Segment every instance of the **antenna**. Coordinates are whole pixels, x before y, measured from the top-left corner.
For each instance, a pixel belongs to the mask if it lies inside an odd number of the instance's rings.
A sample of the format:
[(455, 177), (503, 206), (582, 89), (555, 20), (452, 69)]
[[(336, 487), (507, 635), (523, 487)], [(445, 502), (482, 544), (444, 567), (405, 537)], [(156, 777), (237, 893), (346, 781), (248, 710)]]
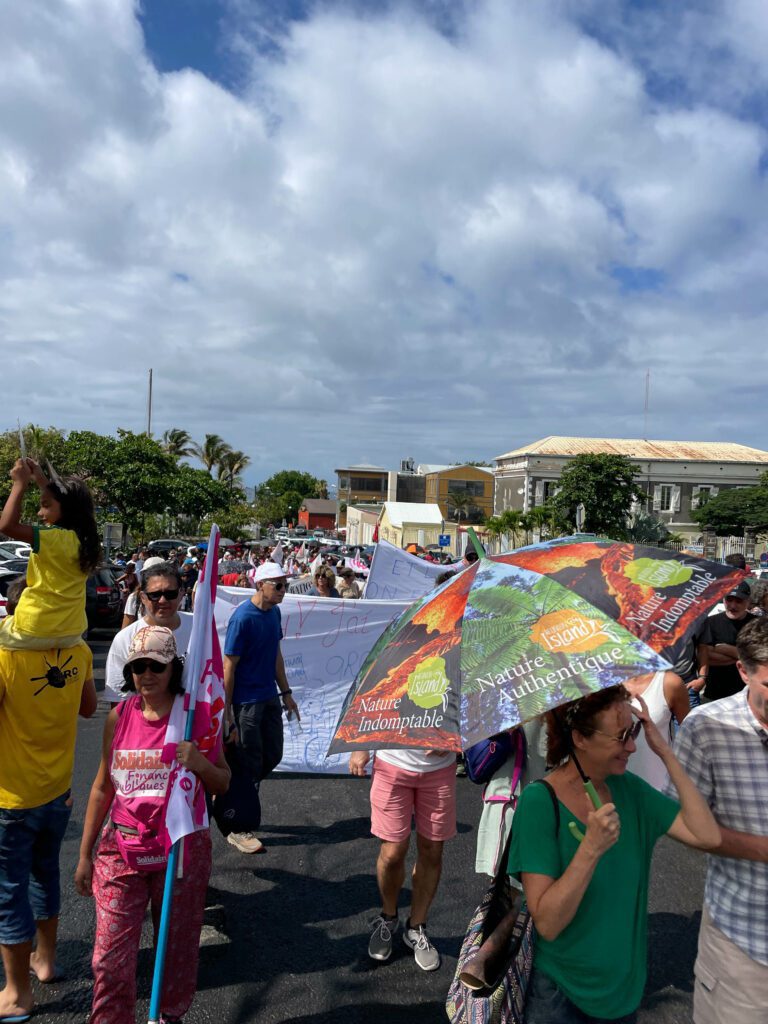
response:
[(648, 423), (649, 405), (650, 383), (650, 376), (651, 372), (649, 368), (646, 373), (645, 384), (644, 420), (643, 438), (648, 441)]
[(151, 436), (152, 401), (153, 371), (150, 367), (148, 374), (148, 391), (147, 414), (147, 435)]

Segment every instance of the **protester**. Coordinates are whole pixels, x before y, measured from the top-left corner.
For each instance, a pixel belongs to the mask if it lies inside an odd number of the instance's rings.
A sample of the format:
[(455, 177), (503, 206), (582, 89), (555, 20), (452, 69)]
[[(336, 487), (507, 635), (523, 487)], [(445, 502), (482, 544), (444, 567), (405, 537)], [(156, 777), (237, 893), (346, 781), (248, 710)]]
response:
[(311, 596), (339, 598), (339, 593), (335, 586), (336, 577), (334, 571), (328, 566), (322, 566), (314, 571), (314, 586), (307, 592)]
[[(254, 782), (257, 801), (260, 785), (283, 757), (283, 712), (300, 720), (299, 710), (287, 680), (280, 644), (282, 633), (280, 608), (286, 589), (286, 579), (282, 567), (273, 562), (266, 562), (256, 570), (254, 581), (256, 590), (251, 599), (238, 605), (228, 623), (224, 652), (224, 682), (227, 706), (227, 719), (234, 730), (231, 737), (235, 746), (237, 766)], [(232, 832), (227, 837), (228, 842), (245, 854), (262, 853), (266, 847), (254, 832)]]
[(25, 577), (20, 577), (9, 584), (6, 593), (6, 616), (12, 616), (17, 608), (20, 597), (27, 585)]
[[(157, 928), (165, 878), (166, 855), (165, 802), (171, 767), (159, 759), (175, 696), (182, 692), (182, 666), (171, 629), (144, 624), (132, 636), (124, 667), (125, 702), (111, 711), (105, 724), (100, 765), (89, 796), (75, 878), (76, 889), (84, 896), (93, 894), (96, 904), (96, 933), (92, 963), (94, 987), (89, 1024), (135, 1024), (136, 966), (144, 913), (149, 902)], [(163, 1022), (180, 1020), (192, 1004), (196, 988), (199, 937), (202, 926), (206, 889), (211, 869), (211, 838), (207, 827), (184, 837), (183, 877), (175, 879), (161, 1008)], [(216, 795), (227, 791), (230, 775), (222, 752), (214, 765), (190, 742), (181, 742), (176, 749), (176, 760), (199, 777), (208, 793)], [(101, 830), (101, 837), (94, 855), (94, 847)]]
[(682, 724), (674, 749), (682, 764), (713, 811), (721, 830), (721, 843), (709, 855), (695, 976), (693, 1020), (698, 1024), (765, 1024), (768, 1005), (768, 764), (768, 618), (759, 618), (746, 625), (737, 635), (737, 667), (746, 689), (694, 710)]
[(725, 611), (716, 615), (708, 617), (697, 639), (697, 657), (699, 664), (699, 675), (693, 686), (694, 690), (703, 691), (702, 702), (707, 703), (730, 696), (740, 691), (745, 685), (736, 664), (737, 658), (736, 642), (741, 629), (757, 617), (748, 612), (751, 595), (749, 584), (743, 579), (724, 597)]
[[(373, 922), (368, 947), (368, 956), (377, 961), (387, 961), (392, 954), (393, 940), (399, 929), (398, 901), (404, 878), (406, 857), (409, 848), (413, 816), (415, 820), (417, 853), (412, 875), (411, 905), (403, 933), (403, 941), (413, 952), (416, 965), (427, 972), (440, 968), (440, 954), (431, 943), (426, 930), (428, 914), (438, 886), (441, 873), (444, 843), (456, 834), (456, 756), (455, 752), (415, 749), (376, 751), (370, 789), (371, 831), (381, 842), (377, 862), (377, 879), (381, 901), (381, 911)], [(364, 777), (370, 754), (366, 751), (356, 751), (350, 756), (349, 769), (353, 775)]]
[(338, 596), (345, 600), (356, 599), (360, 599), (361, 595), (361, 591), (359, 585), (355, 579), (355, 573), (351, 568), (347, 567), (341, 569), (339, 573), (340, 580), (337, 590)]
[[(524, 789), (515, 816), (508, 871), (521, 879), (537, 933), (536, 959), (528, 990), (526, 1024), (621, 1022), (632, 1021), (643, 994), (646, 972), (648, 878), (654, 845), (664, 833), (692, 847), (712, 848), (720, 844), (720, 832), (708, 806), (649, 717), (641, 696), (639, 710), (630, 707), (628, 692), (621, 686), (602, 690), (548, 716), (548, 763), (557, 766), (547, 778), (551, 793), (538, 783)], [(650, 749), (661, 758), (680, 799), (680, 805), (626, 770), (635, 746), (634, 739), (642, 726)], [(592, 781), (603, 804), (597, 811), (591, 805), (575, 761)], [(571, 831), (572, 820), (583, 833), (583, 842)]]
[(145, 625), (169, 627), (174, 634), (176, 645), (181, 657), (186, 654), (192, 630), (192, 614), (178, 611), (184, 594), (178, 569), (169, 563), (161, 560), (141, 572), (140, 598), (143, 617), (119, 632), (113, 640), (106, 660), (104, 700), (114, 705), (126, 699), (123, 674), (131, 642), (136, 632)]
[[(10, 472), (13, 486), (0, 516), (0, 531), (13, 539), (27, 542), (32, 548), (27, 569), (27, 585), (13, 617), (0, 621), (0, 647), (44, 650), (77, 645), (88, 626), (85, 610), (85, 588), (87, 576), (99, 564), (100, 544), (91, 494), (84, 482), (74, 477), (49, 481), (33, 459), (18, 459)], [(25, 493), (33, 478), (41, 490), (39, 517), (44, 527), (24, 525), (20, 520)]]
[(164, 559), (157, 556), (153, 556), (145, 560), (142, 572), (137, 574), (135, 587), (129, 595), (125, 605), (121, 626), (121, 630), (136, 622), (139, 617), (143, 617), (144, 610), (141, 600), (141, 583), (143, 572), (155, 565), (162, 565), (166, 564)]
[(85, 644), (45, 651), (0, 649), (0, 945), (6, 985), (0, 993), (0, 1021), (29, 1021), (33, 1008), (30, 974), (45, 982), (56, 980), (59, 974), (56, 962), (56, 948), (60, 901), (59, 852), (72, 809), (71, 786), (78, 716), (91, 717), (97, 706), (90, 649)]
[[(649, 716), (661, 735), (671, 741), (673, 721), (679, 726), (690, 711), (690, 706), (688, 690), (680, 676), (672, 671), (661, 671), (630, 678), (623, 683), (632, 698), (643, 697)], [(631, 759), (631, 771), (657, 789), (663, 791), (668, 779), (664, 763), (649, 746), (644, 731), (640, 731), (635, 741), (636, 748)]]

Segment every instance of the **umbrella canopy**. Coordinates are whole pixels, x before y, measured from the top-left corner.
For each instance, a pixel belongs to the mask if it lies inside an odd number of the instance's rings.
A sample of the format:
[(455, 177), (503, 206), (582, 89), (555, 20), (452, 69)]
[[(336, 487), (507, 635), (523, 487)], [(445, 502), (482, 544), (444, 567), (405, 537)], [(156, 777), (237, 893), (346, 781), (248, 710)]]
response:
[(410, 747), (461, 750), (488, 736), (528, 720), (548, 710), (642, 673), (670, 669), (695, 627), (718, 600), (744, 575), (739, 570), (675, 552), (610, 541), (559, 541), (482, 559), (412, 606), (386, 630), (368, 656), (347, 699), (329, 753), (363, 748)]

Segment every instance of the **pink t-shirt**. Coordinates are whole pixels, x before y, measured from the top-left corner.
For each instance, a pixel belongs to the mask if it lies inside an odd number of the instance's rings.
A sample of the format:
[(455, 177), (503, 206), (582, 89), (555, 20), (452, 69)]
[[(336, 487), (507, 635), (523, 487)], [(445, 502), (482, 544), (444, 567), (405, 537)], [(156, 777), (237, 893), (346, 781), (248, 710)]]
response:
[(139, 833), (151, 832), (157, 835), (164, 829), (164, 809), (172, 766), (164, 763), (160, 759), (170, 715), (155, 721), (148, 721), (143, 715), (140, 696), (132, 695), (118, 709), (118, 719), (111, 748), (110, 775), (115, 791), (111, 812), (112, 820), (119, 824), (138, 829)]

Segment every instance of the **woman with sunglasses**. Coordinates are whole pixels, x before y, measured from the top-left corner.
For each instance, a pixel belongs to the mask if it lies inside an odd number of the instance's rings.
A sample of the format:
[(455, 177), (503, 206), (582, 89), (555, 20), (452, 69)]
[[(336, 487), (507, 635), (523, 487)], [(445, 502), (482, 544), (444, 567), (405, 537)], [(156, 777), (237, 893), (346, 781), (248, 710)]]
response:
[(316, 570), (314, 577), (314, 585), (308, 592), (308, 596), (314, 596), (340, 598), (339, 593), (335, 586), (336, 578), (334, 571), (328, 566), (322, 566)]
[[(174, 697), (182, 692), (182, 660), (178, 657), (172, 631), (159, 626), (143, 626), (132, 638), (123, 674), (127, 700), (111, 711), (105, 724), (101, 761), (87, 804), (75, 884), (81, 896), (93, 895), (96, 903), (96, 933), (92, 963), (94, 986), (90, 1024), (135, 1024), (136, 966), (143, 919), (148, 902), (152, 907), (153, 924), (157, 927), (165, 882), (166, 854), (165, 805), (171, 767), (160, 759)], [(161, 1009), (164, 1023), (180, 1020), (191, 1005), (196, 990), (198, 946), (211, 863), (211, 838), (207, 827), (185, 838), (182, 876), (175, 881)], [(189, 741), (177, 745), (175, 759), (195, 774), (211, 796), (225, 793), (231, 776), (222, 752), (213, 764)]]
[[(628, 1024), (635, 1019), (646, 981), (646, 932), (648, 881), (654, 844), (664, 833), (689, 846), (708, 850), (719, 845), (721, 833), (706, 803), (651, 720), (642, 697), (636, 698), (640, 709), (635, 709), (624, 686), (608, 688), (547, 715), (548, 764), (554, 767), (543, 784), (530, 784), (521, 795), (514, 821), (508, 872), (520, 878), (537, 932), (535, 961), (528, 991), (526, 1024)], [(680, 803), (663, 795), (627, 770), (641, 727), (650, 749), (660, 758), (677, 791)], [(587, 795), (584, 780), (590, 779), (601, 805), (597, 810)]]

